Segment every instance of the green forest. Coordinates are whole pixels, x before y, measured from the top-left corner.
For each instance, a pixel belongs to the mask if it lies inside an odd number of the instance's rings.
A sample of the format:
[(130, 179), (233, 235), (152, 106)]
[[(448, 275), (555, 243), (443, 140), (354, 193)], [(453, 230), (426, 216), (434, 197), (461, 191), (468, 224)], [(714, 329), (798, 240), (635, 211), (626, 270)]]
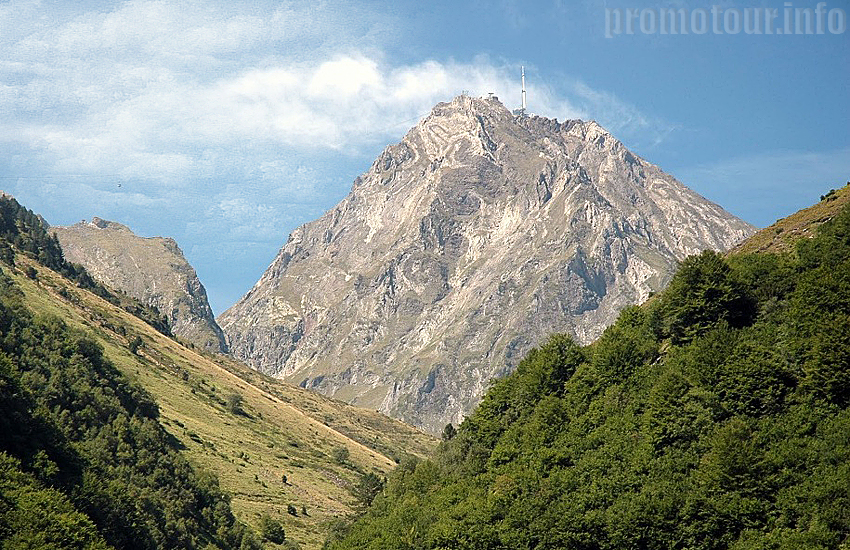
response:
[(253, 534), (233, 519), (227, 495), (223, 494), (214, 478), (195, 471), (185, 460), (157, 420), (158, 408), (150, 395), (127, 381), (105, 358), (100, 347), (84, 335), (74, 332), (58, 319), (33, 317), (22, 302), (20, 293), (5, 273), (0, 276), (0, 434), (0, 547), (5, 548), (127, 548), (150, 549), (205, 548), (256, 548)]
[(325, 544), (328, 550), (359, 549), (576, 549), (805, 550), (850, 548), (850, 277), (850, 208), (840, 214), (819, 228), (816, 238), (801, 240), (792, 252), (722, 256), (709, 251), (684, 260), (667, 289), (642, 306), (627, 308), (596, 343), (582, 348), (560, 334), (526, 356), (513, 374), (494, 383), (477, 409), (456, 429), (448, 428), (438, 452), (431, 460), (402, 462), (368, 512)]

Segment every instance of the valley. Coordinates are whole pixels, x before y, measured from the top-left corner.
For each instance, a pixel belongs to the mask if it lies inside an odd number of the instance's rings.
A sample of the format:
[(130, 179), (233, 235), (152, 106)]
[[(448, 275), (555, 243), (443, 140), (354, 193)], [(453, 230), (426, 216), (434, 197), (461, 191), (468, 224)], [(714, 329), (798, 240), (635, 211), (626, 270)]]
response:
[[(154, 395), (160, 408), (162, 424), (177, 441), (190, 461), (217, 476), (223, 489), (231, 494), (235, 516), (256, 528), (263, 513), (281, 520), (289, 539), (299, 542), (305, 548), (319, 548), (333, 522), (348, 517), (363, 505), (351, 493), (366, 472), (384, 476), (406, 455), (427, 456), (435, 446), (435, 439), (375, 412), (358, 409), (261, 375), (229, 359), (192, 350), (153, 330), (149, 325), (31, 261), (24, 260), (19, 267), (32, 266), (37, 272), (36, 281), (18, 274), (14, 279), (24, 292), (27, 305), (37, 314), (55, 316), (97, 338), (107, 357), (130, 379)], [(239, 395), (238, 412), (228, 408), (228, 397)], [(128, 344), (138, 336), (142, 341), (134, 354)], [(293, 505), (295, 514), (288, 513), (288, 507)]]

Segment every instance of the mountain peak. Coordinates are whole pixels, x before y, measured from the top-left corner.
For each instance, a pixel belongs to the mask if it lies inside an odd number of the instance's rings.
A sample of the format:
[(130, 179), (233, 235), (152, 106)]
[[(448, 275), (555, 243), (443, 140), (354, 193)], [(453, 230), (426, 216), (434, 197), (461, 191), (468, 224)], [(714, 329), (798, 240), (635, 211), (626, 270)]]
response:
[(533, 134), (557, 132), (572, 129), (589, 140), (597, 139), (601, 137), (611, 138), (617, 141), (608, 131), (595, 120), (584, 121), (577, 119), (570, 119), (560, 123), (557, 119), (535, 114), (515, 115), (496, 96), (486, 97), (475, 97), (467, 95), (460, 95), (447, 102), (441, 102), (434, 106), (428, 116), (410, 131), (414, 131), (419, 127), (434, 124), (444, 124), (447, 119), (458, 119), (465, 118), (474, 123), (478, 123), (485, 126), (506, 125), (515, 125), (525, 129)]
[(117, 222), (107, 220), (94, 216), (89, 223), (83, 220), (76, 225), (81, 226), (91, 226), (100, 229), (108, 229), (121, 231), (129, 233), (133, 232), (126, 226)]
[(432, 108), (430, 116), (438, 117), (456, 113), (469, 116), (480, 116), (484, 115), (497, 116), (513, 116), (506, 106), (495, 96), (487, 97), (475, 97), (467, 95), (460, 95), (447, 102), (441, 102), (437, 104)]
[[(559, 130), (561, 125), (557, 119), (531, 114), (519, 116), (512, 113), (496, 96), (486, 97), (475, 97), (467, 95), (459, 95), (449, 102), (438, 103), (427, 117), (416, 127), (412, 131), (432, 125), (440, 127), (452, 122), (468, 128), (482, 127), (490, 129), (499, 126), (512, 126), (521, 127), (532, 132)], [(567, 122), (567, 126), (582, 122), (576, 120)], [(596, 122), (588, 123), (598, 127)]]
[(476, 403), (490, 379), (510, 371), (522, 355), (551, 332), (566, 332), (584, 344), (596, 338), (624, 306), (640, 302), (663, 287), (679, 261), (706, 248), (726, 250), (753, 232), (753, 228), (690, 190), (657, 167), (637, 157), (597, 123), (514, 115), (496, 99), (460, 96), (438, 105), (398, 143), (387, 147), (364, 174), (357, 178), (350, 194), (321, 218), (297, 229), (255, 287), (219, 319), (234, 354), (256, 368), (365, 407), (376, 408), (437, 433), (448, 422), (457, 423)]
[(72, 226), (51, 228), (58, 237), (66, 259), (82, 265), (99, 281), (155, 307), (168, 317), (175, 334), (194, 344), (211, 351), (226, 351), (225, 339), (209, 305), (205, 289), (175, 241), (170, 238), (137, 236), (125, 225), (93, 216), (91, 223), (84, 220)]

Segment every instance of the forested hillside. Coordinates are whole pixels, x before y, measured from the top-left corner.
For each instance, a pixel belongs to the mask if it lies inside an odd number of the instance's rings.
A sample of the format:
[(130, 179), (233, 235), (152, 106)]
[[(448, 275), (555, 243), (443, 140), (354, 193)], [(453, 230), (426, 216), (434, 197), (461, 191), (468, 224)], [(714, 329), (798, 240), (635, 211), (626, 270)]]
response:
[(327, 543), (329, 549), (674, 549), (850, 549), (850, 292), (850, 206), (841, 213), (787, 252), (738, 255), (725, 258), (709, 251), (685, 260), (667, 289), (643, 306), (628, 308), (595, 344), (581, 348), (564, 336), (555, 336), (524, 359), (514, 374), (493, 384), (480, 406), (456, 431), (450, 429), (433, 460), (405, 462), (395, 471), (369, 511), (340, 538)]
[(235, 521), (228, 502), (214, 478), (196, 472), (178, 453), (177, 445), (158, 422), (158, 409), (149, 393), (129, 383), (104, 356), (99, 345), (84, 335), (69, 329), (60, 319), (33, 316), (10, 278), (4, 273), (0, 275), (0, 483), (0, 540), (3, 548), (107, 548), (172, 549), (210, 546), (220, 548), (258, 547), (250, 531)]

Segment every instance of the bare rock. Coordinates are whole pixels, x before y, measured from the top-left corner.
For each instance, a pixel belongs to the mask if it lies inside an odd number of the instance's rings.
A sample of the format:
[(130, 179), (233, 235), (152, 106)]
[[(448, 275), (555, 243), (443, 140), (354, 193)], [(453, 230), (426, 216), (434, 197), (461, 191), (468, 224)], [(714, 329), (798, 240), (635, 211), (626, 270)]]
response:
[(296, 229), (258, 283), (219, 319), (232, 353), (257, 369), (364, 407), (374, 408), (436, 433), (448, 422), (458, 423), (479, 401), (492, 378), (508, 374), (528, 350), (554, 332), (566, 332), (582, 343), (593, 341), (626, 305), (639, 303), (666, 284), (681, 259), (705, 249), (726, 250), (751, 234), (754, 228), (690, 190), (655, 166), (634, 155), (596, 122), (513, 116), (498, 100), (463, 97), (439, 105), (399, 143), (386, 148), (366, 173), (356, 179), (349, 195), (319, 219)]
[(72, 226), (50, 228), (58, 237), (66, 259), (71, 262), (81, 264), (98, 281), (155, 307), (168, 318), (175, 335), (203, 349), (216, 352), (227, 352), (227, 347), (223, 332), (216, 322), (208, 301), (206, 291), (174, 239), (157, 237), (147, 238), (139, 237), (122, 224), (95, 217), (89, 222), (83, 221)]

